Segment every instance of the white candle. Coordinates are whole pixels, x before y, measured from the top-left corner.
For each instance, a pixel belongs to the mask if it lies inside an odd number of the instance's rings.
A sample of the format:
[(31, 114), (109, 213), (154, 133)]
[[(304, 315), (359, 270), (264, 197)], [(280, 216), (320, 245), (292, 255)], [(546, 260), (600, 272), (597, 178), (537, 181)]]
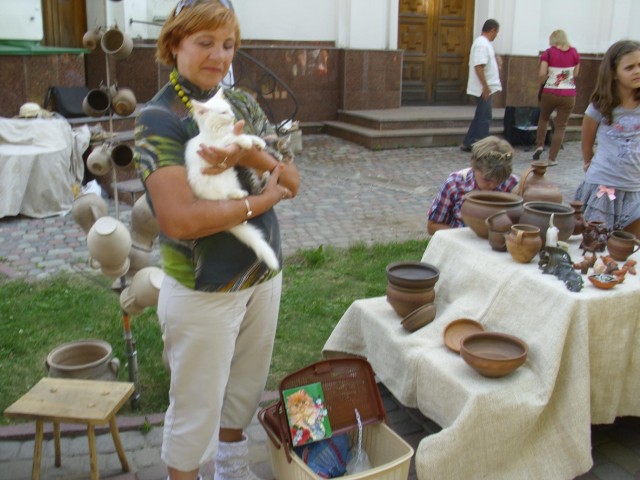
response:
[(549, 228), (547, 229), (545, 246), (556, 247), (558, 242), (558, 237), (559, 229), (553, 225), (554, 214), (551, 214), (549, 224)]

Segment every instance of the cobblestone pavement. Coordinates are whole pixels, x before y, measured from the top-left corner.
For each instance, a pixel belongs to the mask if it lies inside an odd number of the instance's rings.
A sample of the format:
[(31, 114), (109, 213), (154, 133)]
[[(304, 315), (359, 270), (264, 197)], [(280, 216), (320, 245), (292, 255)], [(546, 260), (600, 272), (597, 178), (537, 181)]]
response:
[[(304, 150), (296, 159), (302, 180), (299, 197), (276, 206), (281, 225), (285, 255), (290, 255), (298, 249), (316, 248), (322, 245), (347, 246), (356, 242), (384, 242), (426, 238), (426, 213), (439, 185), (451, 171), (469, 166), (469, 155), (453, 147), (371, 151), (352, 143), (324, 135), (303, 136)], [(38, 219), (18, 217), (0, 219), (0, 275), (13, 279), (40, 279), (64, 270), (88, 271), (85, 233), (68, 216)], [(132, 471), (128, 474), (119, 474), (119, 464), (109, 434), (98, 435), (98, 461), (102, 477), (124, 480), (157, 480), (166, 478), (166, 470), (159, 458), (162, 428), (155, 427), (145, 434), (139, 429), (145, 418), (119, 418), (122, 439)], [(594, 468), (580, 478), (584, 480), (640, 480), (640, 423), (635, 418), (624, 418), (612, 425), (593, 428)], [(20, 480), (30, 478), (33, 450), (33, 424), (0, 428), (0, 480)], [(62, 445), (62, 468), (53, 467), (53, 442), (49, 439), (44, 447), (42, 479), (88, 479), (89, 468), (86, 437), (81, 430), (75, 430), (76, 436), (65, 435)], [(413, 409), (404, 408), (382, 385), (383, 400), (392, 428), (415, 448), (424, 436), (439, 430), (438, 426)], [(546, 177), (561, 187), (566, 200), (570, 200), (582, 176), (580, 144), (570, 141), (560, 153), (558, 166), (548, 169)], [(255, 418), (249, 430), (252, 469), (263, 479), (273, 478), (267, 453), (267, 437)], [(532, 152), (518, 148), (514, 161), (514, 172), (519, 175), (528, 168)], [(121, 203), (118, 216), (127, 226), (130, 218), (130, 207)], [(158, 414), (151, 418), (152, 425), (161, 423), (162, 415)], [(115, 207), (111, 201), (109, 215), (116, 216)], [(273, 397), (273, 392), (265, 392), (265, 401)], [(412, 463), (410, 478), (416, 478)], [(159, 261), (156, 250), (152, 261)]]

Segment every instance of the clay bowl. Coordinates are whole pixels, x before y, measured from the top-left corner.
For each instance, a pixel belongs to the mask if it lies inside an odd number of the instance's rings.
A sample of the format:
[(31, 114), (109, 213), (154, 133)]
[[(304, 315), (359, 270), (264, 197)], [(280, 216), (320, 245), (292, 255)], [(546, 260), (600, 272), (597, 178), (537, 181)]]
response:
[(488, 239), (488, 229), (486, 221), (489, 217), (502, 210), (506, 210), (507, 214), (513, 223), (518, 223), (520, 216), (523, 211), (523, 198), (517, 194), (505, 192), (473, 190), (464, 195), (461, 210), (461, 217), (464, 223), (481, 238)]
[(461, 343), (460, 353), (465, 362), (483, 376), (494, 378), (501, 377), (512, 372), (525, 362), (528, 352), (528, 346), (524, 341), (514, 336), (496, 332), (481, 332), (465, 336)]
[(474, 333), (478, 333), (484, 331), (483, 325), (476, 321), (466, 318), (462, 318), (453, 321), (448, 324), (444, 331), (444, 342), (447, 348), (456, 353), (460, 353), (461, 341), (467, 336)]
[(433, 303), (429, 303), (413, 311), (402, 320), (401, 325), (410, 332), (413, 332), (433, 321), (436, 315), (436, 308)]
[(406, 288), (414, 288), (421, 289), (432, 288), (438, 280), (440, 272), (438, 268), (432, 265), (423, 262), (411, 261), (405, 261), (401, 262), (396, 262), (389, 264), (386, 268), (387, 281), (397, 287)]
[(595, 275), (591, 275), (587, 277), (595, 287), (602, 289), (610, 289), (616, 286), (620, 282), (617, 277), (613, 275), (605, 274), (599, 274)]
[(423, 288), (419, 289), (413, 288), (404, 288), (396, 286), (388, 282), (386, 290), (387, 301), (399, 316), (404, 318), (419, 308), (434, 301), (435, 297), (435, 292), (433, 288)]

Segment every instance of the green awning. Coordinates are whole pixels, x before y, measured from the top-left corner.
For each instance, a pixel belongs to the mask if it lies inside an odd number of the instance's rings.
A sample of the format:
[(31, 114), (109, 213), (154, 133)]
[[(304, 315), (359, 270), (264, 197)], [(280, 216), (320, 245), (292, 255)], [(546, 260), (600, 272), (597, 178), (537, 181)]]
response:
[(39, 41), (19, 40), (0, 40), (0, 55), (20, 55), (24, 56), (31, 55), (71, 54), (76, 54), (89, 53), (89, 50), (81, 48), (46, 46), (41, 45)]

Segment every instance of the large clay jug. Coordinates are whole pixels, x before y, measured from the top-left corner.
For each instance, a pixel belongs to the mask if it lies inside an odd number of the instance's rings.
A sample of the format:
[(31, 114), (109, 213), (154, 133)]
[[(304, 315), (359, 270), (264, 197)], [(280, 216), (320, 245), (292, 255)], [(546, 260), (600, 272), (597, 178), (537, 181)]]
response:
[(634, 253), (637, 252), (640, 247), (640, 242), (635, 235), (629, 232), (618, 230), (612, 232), (607, 242), (607, 249), (612, 258), (618, 261), (626, 261), (629, 256)]
[(558, 203), (562, 203), (563, 197), (561, 191), (557, 185), (550, 181), (545, 176), (547, 166), (546, 162), (534, 161), (528, 169), (522, 174), (518, 188), (517, 193), (522, 196), (525, 203), (531, 201), (542, 201)]
[(511, 227), (511, 232), (506, 237), (506, 245), (508, 251), (516, 262), (523, 263), (528, 263), (532, 260), (542, 247), (542, 240), (540, 236), (540, 230), (537, 226), (522, 224), (516, 224)]

